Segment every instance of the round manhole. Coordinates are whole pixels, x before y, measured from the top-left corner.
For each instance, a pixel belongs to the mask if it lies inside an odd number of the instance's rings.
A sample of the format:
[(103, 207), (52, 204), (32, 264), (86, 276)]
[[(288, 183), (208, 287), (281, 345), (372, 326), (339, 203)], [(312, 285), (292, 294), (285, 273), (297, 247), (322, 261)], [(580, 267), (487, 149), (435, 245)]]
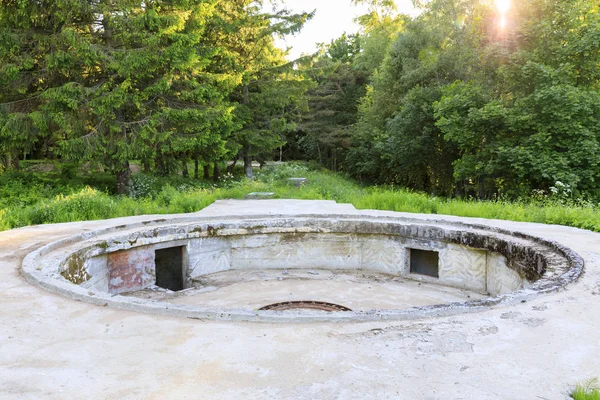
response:
[(259, 309), (265, 311), (283, 311), (299, 309), (303, 309), (323, 311), (332, 312), (343, 312), (352, 311), (352, 310), (344, 306), (339, 305), (331, 303), (314, 301), (289, 301), (285, 302), (277, 303), (265, 306)]

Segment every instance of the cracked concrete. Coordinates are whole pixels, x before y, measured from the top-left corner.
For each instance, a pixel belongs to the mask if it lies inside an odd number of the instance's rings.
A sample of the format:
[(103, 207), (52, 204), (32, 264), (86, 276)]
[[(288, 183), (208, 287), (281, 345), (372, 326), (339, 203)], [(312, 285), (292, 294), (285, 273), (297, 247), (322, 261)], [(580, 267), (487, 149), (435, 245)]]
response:
[[(136, 313), (74, 301), (31, 285), (19, 274), (20, 263), (25, 255), (41, 245), (90, 230), (165, 217), (153, 216), (29, 227), (0, 233), (0, 399), (57, 399), (74, 398), (97, 399), (242, 399), (494, 399), (518, 400), (527, 399), (565, 400), (570, 387), (577, 382), (600, 374), (600, 321), (598, 287), (600, 280), (600, 234), (566, 227), (451, 217), (409, 215), (424, 220), (465, 221), (519, 231), (557, 241), (583, 255), (586, 267), (584, 275), (565, 290), (540, 296), (534, 300), (512, 306), (496, 307), (470, 314), (397, 322), (279, 324), (209, 321)], [(304, 209), (301, 202), (287, 203), (291, 214)], [(249, 212), (242, 203), (236, 203), (237, 213)], [(319, 203), (311, 203), (310, 212), (318, 211)], [(224, 210), (214, 208), (206, 212), (216, 215)]]

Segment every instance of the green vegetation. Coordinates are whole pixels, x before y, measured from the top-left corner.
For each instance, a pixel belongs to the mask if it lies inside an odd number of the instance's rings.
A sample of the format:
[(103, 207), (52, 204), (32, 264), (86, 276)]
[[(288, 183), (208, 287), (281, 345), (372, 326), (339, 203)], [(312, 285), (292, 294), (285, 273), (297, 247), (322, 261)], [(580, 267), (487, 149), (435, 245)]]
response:
[(285, 59), (285, 53), (274, 45), (275, 37), (297, 32), (313, 14), (292, 14), (283, 8), (267, 14), (261, 10), (261, 2), (250, 0), (201, 0), (153, 1), (109, 0), (5, 1), (0, 2), (0, 159), (4, 169), (18, 169), (20, 157), (57, 159), (80, 163), (92, 160), (100, 164), (116, 178), (118, 194), (129, 194), (131, 184), (129, 163), (133, 159), (141, 160), (145, 170), (167, 175), (182, 171), (186, 175), (189, 160), (202, 165), (218, 178), (226, 159), (244, 159), (248, 176), (252, 176), (251, 159), (263, 157), (282, 145), (282, 135), (291, 129), (306, 104), (303, 94), (312, 84)]
[(575, 388), (571, 394), (571, 397), (575, 400), (600, 400), (600, 387), (598, 384), (598, 379), (593, 379), (583, 384), (578, 384)]
[[(275, 192), (275, 198), (306, 199), (324, 199), (353, 204), (360, 209), (374, 209), (418, 213), (444, 214), (460, 216), (558, 224), (600, 231), (600, 209), (590, 203), (573, 201), (564, 191), (552, 196), (525, 201), (491, 201), (447, 199), (394, 187), (365, 187), (339, 174), (301, 164), (286, 164), (279, 166), (268, 166), (257, 172), (254, 180), (226, 174), (217, 185), (210, 181), (186, 179), (179, 177), (165, 178), (141, 173), (133, 175), (133, 196), (115, 196), (106, 182), (111, 182), (109, 175), (97, 173), (91, 176), (67, 180), (54, 173), (14, 173), (0, 176), (0, 230), (35, 224), (78, 221), (147, 214), (189, 213), (200, 210), (218, 199), (241, 199), (251, 192)], [(298, 188), (288, 182), (287, 177), (308, 177), (307, 185)]]
[[(275, 44), (275, 38), (299, 32), (312, 13), (295, 14), (285, 9), (285, 2), (274, 1), (268, 12), (261, 0), (64, 0), (16, 1), (0, 0), (0, 229), (33, 224), (145, 214), (197, 211), (218, 198), (241, 198), (251, 191), (274, 191), (279, 198), (331, 199), (365, 208), (554, 223), (599, 230), (600, 157), (600, 6), (596, 0), (514, 0), (508, 11), (497, 8), (492, 0), (414, 0), (423, 12), (415, 18), (399, 14), (393, 0), (351, 0), (369, 7), (369, 12), (357, 19), (362, 29), (322, 45), (319, 52), (290, 62)], [(263, 165), (273, 159), (312, 161), (355, 180), (316, 169), (293, 172), (294, 166), (258, 172), (254, 180), (253, 160)], [(299, 189), (286, 184), (285, 174), (307, 175), (311, 183)], [(240, 159), (244, 165), (243, 175), (234, 169)]]
[(536, 0), (512, 1), (508, 11), (503, 15), (490, 0), (446, 0), (416, 1), (423, 6), (423, 14), (413, 19), (395, 14), (394, 2), (382, 0), (362, 0), (371, 5), (372, 13), (359, 19), (364, 29), (358, 37), (342, 36), (327, 47), (314, 66), (318, 71), (328, 66), (326, 77), (314, 77), (318, 87), (311, 91), (321, 101), (311, 101), (305, 134), (298, 139), (306, 159), (318, 160), (329, 168), (345, 171), (363, 182), (400, 185), (436, 195), (492, 199), (497, 197), (524, 198), (540, 191), (548, 192), (558, 181), (567, 184), (577, 196), (600, 200), (600, 67), (600, 4), (594, 0)]

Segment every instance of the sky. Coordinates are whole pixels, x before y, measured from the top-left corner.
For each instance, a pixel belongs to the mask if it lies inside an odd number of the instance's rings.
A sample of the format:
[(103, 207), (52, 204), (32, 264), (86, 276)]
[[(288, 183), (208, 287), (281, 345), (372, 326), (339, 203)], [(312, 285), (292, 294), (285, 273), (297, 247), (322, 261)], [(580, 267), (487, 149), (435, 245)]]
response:
[[(352, 5), (351, 0), (285, 0), (284, 4), (286, 8), (298, 13), (305, 11), (309, 12), (316, 9), (316, 14), (313, 19), (306, 23), (302, 31), (298, 35), (288, 37), (283, 41), (279, 41), (278, 45), (283, 48), (292, 47), (288, 59), (293, 60), (304, 54), (314, 53), (317, 49), (316, 43), (327, 43), (345, 33), (356, 33), (360, 27), (354, 22), (355, 18), (366, 13), (367, 7), (360, 7)], [(411, 15), (416, 15), (416, 11), (412, 5), (411, 0), (396, 0), (399, 12)], [(266, 6), (267, 10), (271, 8), (270, 4)]]

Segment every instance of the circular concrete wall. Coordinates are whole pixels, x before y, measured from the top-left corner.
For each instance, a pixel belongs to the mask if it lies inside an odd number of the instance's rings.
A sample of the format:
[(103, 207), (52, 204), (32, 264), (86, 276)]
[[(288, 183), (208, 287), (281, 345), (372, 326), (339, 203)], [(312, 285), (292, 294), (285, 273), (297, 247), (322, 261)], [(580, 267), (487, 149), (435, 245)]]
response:
[[(50, 244), (28, 255), (24, 261), (22, 271), (28, 280), (49, 290), (83, 301), (137, 311), (177, 315), (191, 318), (257, 321), (359, 321), (383, 319), (408, 319), (475, 311), (498, 305), (526, 301), (546, 292), (558, 290), (577, 278), (582, 273), (583, 261), (575, 252), (557, 243), (519, 233), (465, 223), (429, 222), (403, 217), (387, 217), (344, 215), (311, 215), (298, 217), (263, 216), (203, 218), (197, 217), (182, 217), (162, 219), (90, 232)], [(480, 300), (402, 309), (380, 309), (326, 314), (308, 311), (279, 312), (237, 308), (208, 308), (146, 300), (122, 295), (144, 289), (156, 283), (157, 254), (168, 248), (180, 248), (184, 287), (193, 287), (203, 276), (230, 270), (274, 269), (278, 268), (368, 271), (468, 290), (490, 296)], [(436, 271), (414, 264), (422, 254), (435, 254)]]

